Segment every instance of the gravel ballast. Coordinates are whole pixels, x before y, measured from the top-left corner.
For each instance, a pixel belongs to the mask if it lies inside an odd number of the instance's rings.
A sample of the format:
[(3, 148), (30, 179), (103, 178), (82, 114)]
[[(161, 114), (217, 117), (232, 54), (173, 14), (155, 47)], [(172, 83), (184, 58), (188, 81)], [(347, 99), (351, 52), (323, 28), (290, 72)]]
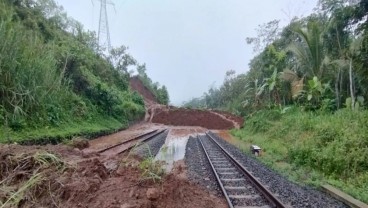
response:
[(165, 142), (168, 133), (167, 129), (165, 132), (161, 133), (148, 141), (140, 145), (133, 150), (134, 154), (135, 154), (143, 158), (151, 157), (149, 156), (155, 157)]
[(205, 187), (209, 190), (214, 192), (217, 196), (222, 196), (222, 193), (216, 181), (215, 176), (211, 170), (211, 166), (205, 156), (205, 154), (198, 139), (191, 136), (188, 141), (186, 146), (185, 161), (187, 169), (187, 175), (190, 180)]
[(219, 136), (211, 132), (209, 134), (225, 149), (234, 157), (245, 167), (264, 185), (268, 186), (270, 191), (278, 196), (278, 197), (283, 203), (292, 207), (298, 207), (302, 208), (307, 207), (349, 207), (344, 204), (332, 198), (326, 194), (322, 192), (312, 188), (299, 185), (289, 181), (284, 177), (267, 167), (259, 161), (252, 157), (245, 154), (240, 150), (219, 137)]

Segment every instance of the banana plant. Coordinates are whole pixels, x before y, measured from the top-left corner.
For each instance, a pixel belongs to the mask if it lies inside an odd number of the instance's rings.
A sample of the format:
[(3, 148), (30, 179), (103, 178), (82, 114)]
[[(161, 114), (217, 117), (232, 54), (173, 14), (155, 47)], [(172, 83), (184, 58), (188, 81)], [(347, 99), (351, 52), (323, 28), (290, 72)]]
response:
[(267, 87), (268, 90), (270, 94), (273, 98), (276, 103), (279, 104), (280, 104), (280, 98), (279, 93), (277, 88), (278, 88), (279, 81), (277, 69), (275, 66), (274, 69), (273, 73), (269, 78), (265, 78), (264, 80), (265, 82), (262, 86), (263, 89)]
[(313, 103), (318, 104), (320, 103), (320, 99), (330, 88), (330, 87), (329, 83), (322, 84), (320, 80), (315, 76), (312, 78), (314, 79), (308, 80), (307, 90), (306, 92), (307, 96), (307, 100), (310, 102), (315, 102)]
[[(249, 84), (245, 86), (245, 91), (244, 93), (248, 99), (242, 102), (243, 107), (249, 107), (250, 105), (253, 107), (257, 107), (256, 108), (261, 104), (261, 96), (263, 95), (265, 87), (265, 85), (261, 85), (259, 84), (257, 79), (256, 79), (252, 82), (253, 86), (250, 86)], [(253, 100), (253, 102), (252, 106), (251, 103)]]

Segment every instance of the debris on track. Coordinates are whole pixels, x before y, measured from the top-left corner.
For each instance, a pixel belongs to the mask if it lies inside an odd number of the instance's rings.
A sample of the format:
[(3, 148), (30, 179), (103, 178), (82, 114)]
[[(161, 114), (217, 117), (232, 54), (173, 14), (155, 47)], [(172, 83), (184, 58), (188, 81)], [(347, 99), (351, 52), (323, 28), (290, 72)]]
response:
[(106, 161), (104, 157), (96, 153), (84, 153), (77, 149), (63, 145), (33, 146), (7, 145), (0, 145), (0, 207), (93, 207), (138, 207), (201, 207), (218, 208), (226, 207), (224, 200), (217, 198), (204, 189), (191, 183), (185, 179), (177, 177), (173, 174), (166, 175), (159, 181), (153, 182), (152, 180), (141, 178), (142, 172), (140, 165), (142, 160), (135, 156), (129, 155), (119, 155)]
[(230, 129), (235, 128), (234, 122), (226, 118), (216, 114), (208, 110), (189, 109), (181, 108), (164, 108), (158, 109), (154, 109), (152, 123), (158, 123), (167, 125), (180, 126), (198, 126), (203, 127), (209, 129)]

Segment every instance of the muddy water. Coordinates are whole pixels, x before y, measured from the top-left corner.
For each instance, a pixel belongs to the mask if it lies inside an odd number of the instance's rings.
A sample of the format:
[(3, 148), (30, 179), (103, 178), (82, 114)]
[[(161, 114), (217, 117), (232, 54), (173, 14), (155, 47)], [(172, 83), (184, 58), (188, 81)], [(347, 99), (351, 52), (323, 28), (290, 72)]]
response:
[(170, 172), (172, 169), (176, 161), (184, 159), (186, 147), (186, 145), (190, 136), (195, 136), (199, 133), (203, 133), (206, 130), (200, 127), (170, 127), (170, 130), (167, 138), (164, 145), (161, 148), (159, 152), (156, 156), (155, 159), (159, 161), (163, 161), (166, 172)]
[(173, 167), (175, 161), (177, 161), (183, 159), (185, 155), (185, 151), (187, 142), (189, 137), (177, 137), (179, 138), (172, 139), (166, 142), (161, 148), (155, 159), (160, 161), (164, 161), (165, 163), (164, 165), (166, 172), (170, 172)]

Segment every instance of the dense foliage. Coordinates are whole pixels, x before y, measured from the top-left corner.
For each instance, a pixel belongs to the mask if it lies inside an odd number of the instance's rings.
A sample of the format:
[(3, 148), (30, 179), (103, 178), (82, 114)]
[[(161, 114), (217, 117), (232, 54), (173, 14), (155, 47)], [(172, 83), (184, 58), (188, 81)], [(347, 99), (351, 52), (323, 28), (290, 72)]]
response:
[[(94, 32), (84, 31), (81, 24), (67, 16), (59, 6), (53, 0), (0, 0), (0, 114), (1, 140), (12, 141), (12, 136), (25, 137), (31, 137), (29, 133), (36, 129), (57, 129), (62, 130), (70, 124), (76, 125), (90, 123), (95, 131), (106, 130), (106, 125), (98, 126), (102, 123), (110, 123), (114, 129), (124, 127), (130, 122), (141, 118), (144, 113), (144, 103), (142, 97), (129, 89), (129, 76), (128, 68), (137, 65), (135, 59), (127, 53), (127, 48), (123, 46), (112, 50), (108, 56), (100, 51)], [(74, 129), (73, 133), (79, 132)]]
[(284, 28), (279, 28), (279, 21), (275, 20), (260, 26), (257, 37), (247, 38), (247, 42), (253, 45), (257, 55), (249, 62), (249, 72), (237, 75), (231, 70), (226, 73), (224, 83), (218, 88), (212, 88), (200, 98), (195, 98), (183, 105), (193, 107), (218, 108), (231, 111), (236, 114), (247, 115), (260, 109), (286, 106), (295, 104), (303, 107), (308, 110), (327, 110), (331, 111), (346, 107), (358, 109), (364, 105), (364, 101), (368, 99), (368, 75), (366, 70), (368, 51), (368, 27), (367, 17), (368, 7), (366, 1), (332, 0), (320, 0), (316, 12), (307, 17), (301, 19), (295, 18)]

